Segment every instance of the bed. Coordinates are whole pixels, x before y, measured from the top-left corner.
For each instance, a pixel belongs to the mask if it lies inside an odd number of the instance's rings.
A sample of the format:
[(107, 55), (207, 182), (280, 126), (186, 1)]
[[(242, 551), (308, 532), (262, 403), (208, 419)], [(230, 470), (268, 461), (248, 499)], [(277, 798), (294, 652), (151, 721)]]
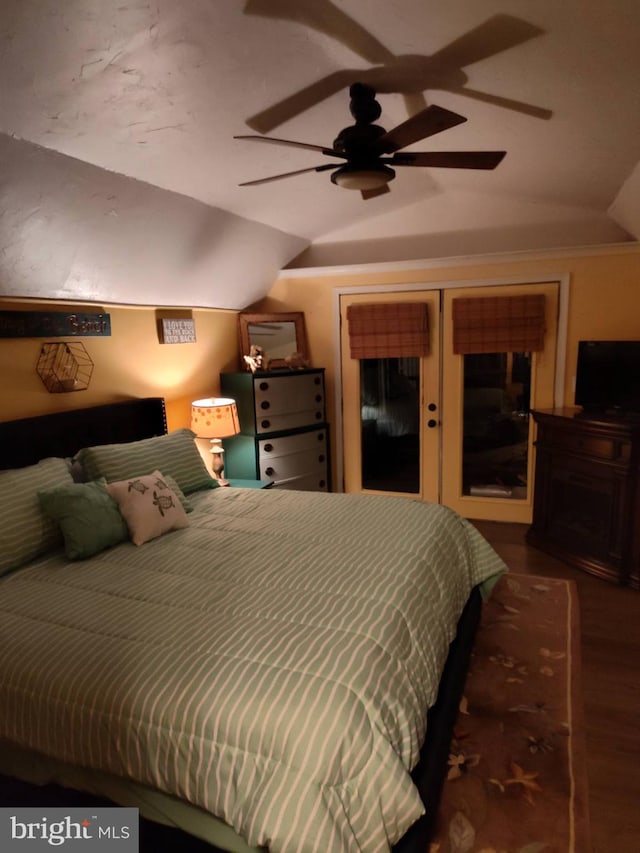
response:
[[(150, 398), (0, 424), (0, 483), (15, 496), (4, 502), (4, 552), (18, 555), (0, 577), (0, 772), (33, 783), (56, 782), (140, 808), (141, 814), (181, 828), (227, 850), (318, 851), (423, 851), (432, 825), (481, 600), (506, 568), (473, 527), (447, 508), (401, 498), (213, 487), (187, 429), (167, 434), (163, 400)], [(78, 529), (69, 507), (80, 491), (98, 501), (102, 515), (90, 528), (95, 540), (104, 516), (129, 528), (83, 551), (87, 525)], [(129, 505), (143, 494), (169, 527), (150, 538)], [(17, 494), (32, 489), (23, 514), (45, 512), (32, 535), (16, 535), (23, 518)], [(24, 543), (39, 553), (23, 555)]]

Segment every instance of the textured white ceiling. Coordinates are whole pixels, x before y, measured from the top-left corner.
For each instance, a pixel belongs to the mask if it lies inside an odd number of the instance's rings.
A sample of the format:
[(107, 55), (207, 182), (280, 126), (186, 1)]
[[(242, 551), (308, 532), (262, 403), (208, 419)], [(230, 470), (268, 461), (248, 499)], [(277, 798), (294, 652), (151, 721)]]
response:
[[(207, 258), (206, 277), (188, 273), (190, 304), (243, 307), (269, 288), (276, 269), (294, 260), (307, 244), (314, 244), (306, 255), (324, 263), (460, 254), (623, 241), (637, 237), (637, 180), (625, 187), (638, 162), (640, 131), (640, 2), (628, 0), (298, 0), (3, 0), (0, 9), (0, 131), (8, 137), (0, 170), (4, 192), (0, 223), (1, 293), (43, 294), (51, 290), (87, 297), (92, 276), (103, 282), (88, 298), (108, 299), (115, 274), (101, 275), (101, 264), (84, 257), (85, 285), (79, 285), (69, 253), (57, 261), (57, 278), (33, 261), (34, 237), (20, 223), (33, 220), (35, 205), (50, 212), (39, 222), (38, 237), (47, 241), (47, 222), (60, 240), (60, 219), (82, 221), (85, 202), (92, 211), (95, 243), (100, 242), (100, 221), (126, 220), (128, 237), (107, 231), (108, 255), (125, 257), (142, 228), (144, 249), (154, 251), (154, 234), (141, 225), (164, 208), (179, 220), (185, 197), (202, 206), (193, 221), (210, 223), (199, 235), (199, 249)], [(240, 182), (327, 162), (323, 155), (292, 148), (233, 140), (234, 135), (254, 132), (246, 122), (303, 89), (335, 79), (335, 90), (269, 130), (270, 135), (327, 145), (350, 120), (346, 85), (360, 79), (376, 83), (383, 112), (380, 123), (389, 128), (406, 119), (420, 97), (466, 116), (467, 122), (413, 146), (412, 150), (506, 149), (507, 157), (495, 171), (400, 169), (389, 194), (364, 203), (358, 194), (333, 186), (327, 173), (311, 173), (256, 187), (237, 187)], [(131, 301), (165, 303), (170, 294), (154, 292), (153, 275), (141, 274)], [(181, 229), (160, 229), (166, 254), (180, 254)], [(42, 193), (36, 198), (32, 170), (37, 145), (66, 156), (68, 163), (42, 153), (36, 159)], [(458, 69), (443, 49), (463, 37), (458, 53), (474, 59)], [(507, 47), (501, 32), (520, 30), (520, 43)], [(615, 220), (620, 192), (624, 195), (624, 227)], [(124, 192), (121, 175), (140, 183)], [(467, 36), (480, 28), (473, 52)], [(408, 104), (401, 93), (410, 88), (414, 97)], [(86, 172), (86, 163), (106, 173)]]

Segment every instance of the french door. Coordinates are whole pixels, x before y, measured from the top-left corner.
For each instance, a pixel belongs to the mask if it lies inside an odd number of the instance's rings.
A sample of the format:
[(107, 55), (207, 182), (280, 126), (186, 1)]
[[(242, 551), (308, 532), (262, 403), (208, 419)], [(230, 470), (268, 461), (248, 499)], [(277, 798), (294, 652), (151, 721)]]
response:
[[(401, 494), (438, 502), (440, 490), (439, 478), (440, 322), (440, 293), (436, 291), (410, 292), (360, 294), (341, 297), (341, 324), (344, 483), (346, 492), (371, 492)], [(365, 359), (351, 359), (347, 314), (349, 305), (385, 303), (425, 303), (428, 311), (430, 344), (428, 355), (422, 357)]]
[[(559, 283), (544, 283), (428, 290), (340, 295), (341, 333), (343, 464), (345, 491), (401, 495), (446, 504), (468, 518), (530, 522), (532, 514), (533, 436), (530, 409), (553, 407)], [(518, 296), (523, 295), (544, 295), (544, 349), (533, 352), (526, 351), (455, 354), (453, 346), (453, 300), (468, 297)], [(399, 302), (426, 303), (429, 321), (429, 348), (426, 355), (398, 358), (351, 359), (347, 312), (350, 305)]]

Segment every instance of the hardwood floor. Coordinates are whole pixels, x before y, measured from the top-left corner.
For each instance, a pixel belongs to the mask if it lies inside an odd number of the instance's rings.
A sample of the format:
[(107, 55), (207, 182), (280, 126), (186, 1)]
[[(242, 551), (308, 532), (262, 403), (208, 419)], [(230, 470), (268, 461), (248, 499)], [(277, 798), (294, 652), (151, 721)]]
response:
[(525, 541), (526, 525), (477, 521), (475, 525), (514, 572), (572, 579), (577, 586), (580, 601), (582, 676), (593, 853), (635, 853), (640, 846), (640, 592), (613, 585), (578, 570), (527, 545)]

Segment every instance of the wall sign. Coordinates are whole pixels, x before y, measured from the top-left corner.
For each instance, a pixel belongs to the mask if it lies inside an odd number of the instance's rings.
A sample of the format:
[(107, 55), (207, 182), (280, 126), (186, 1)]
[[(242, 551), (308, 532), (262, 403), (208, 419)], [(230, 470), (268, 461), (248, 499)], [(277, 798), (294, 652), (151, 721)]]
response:
[(27, 311), (0, 311), (0, 338), (64, 337), (78, 337), (93, 336), (104, 337), (111, 336), (110, 315), (105, 313), (99, 313)]
[(196, 343), (195, 324), (195, 319), (170, 319), (164, 318), (160, 320), (160, 337), (161, 343), (167, 344), (188, 343)]

